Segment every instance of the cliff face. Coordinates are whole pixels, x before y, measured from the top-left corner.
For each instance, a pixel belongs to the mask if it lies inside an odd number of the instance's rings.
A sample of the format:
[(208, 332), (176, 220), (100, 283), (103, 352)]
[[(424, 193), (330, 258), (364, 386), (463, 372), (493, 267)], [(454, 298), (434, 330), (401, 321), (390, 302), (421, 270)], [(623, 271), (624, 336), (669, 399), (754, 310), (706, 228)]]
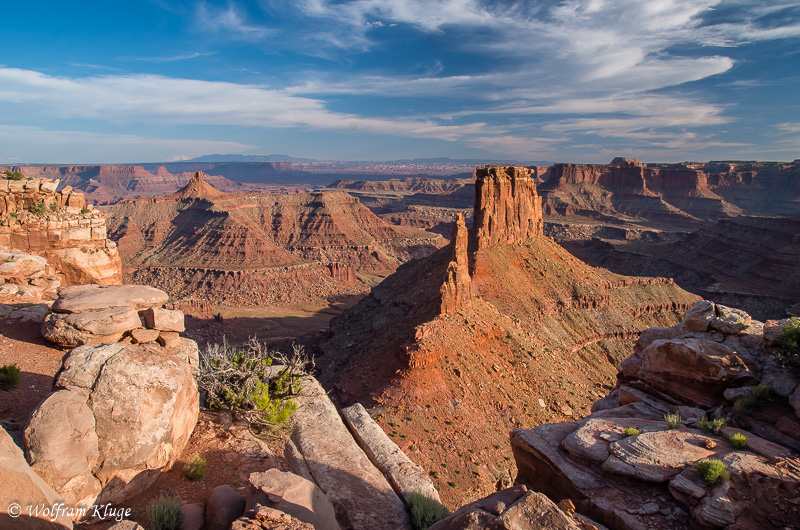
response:
[(513, 244), (541, 235), (543, 226), (541, 203), (536, 190), (536, 184), (529, 169), (516, 166), (490, 166), (476, 169), (476, 190), (473, 229), (473, 239), (476, 251), (499, 244)]
[(147, 281), (178, 297), (193, 296), (233, 302), (239, 297), (257, 304), (292, 299), (316, 299), (365, 288), (355, 276), (356, 272), (381, 276), (389, 273), (405, 260), (427, 254), (444, 244), (444, 240), (416, 229), (389, 225), (373, 214), (356, 199), (342, 192), (321, 192), (286, 195), (259, 194), (228, 194), (215, 190), (198, 172), (182, 191), (165, 197), (124, 201), (104, 208), (111, 222), (110, 235), (118, 241), (127, 272), (138, 281)]
[[(354, 307), (334, 318), (318, 359), (324, 382), (343, 403), (360, 402), (372, 408), (385, 429), (420, 447), (418, 462), (438, 474), (443, 496), (448, 502), (495, 489), (495, 483), (514, 471), (511, 463), (484, 470), (474, 462), (503, 462), (506, 427), (537, 424), (581, 412), (592, 401), (593, 389), (612, 381), (632, 337), (650, 326), (675, 324), (681, 312), (697, 299), (667, 279), (624, 277), (585, 265), (541, 233), (541, 213), (535, 182), (525, 168), (493, 167), (477, 169), (474, 225), (466, 239), (462, 217), (457, 217), (451, 245), (428, 257), (402, 265)], [(474, 474), (453, 474), (455, 469), (476, 469)]]
[(615, 221), (646, 220), (670, 224), (674, 227), (697, 226), (704, 222), (742, 215), (800, 215), (800, 163), (724, 163), (718, 162), (700, 163), (644, 165), (635, 160), (618, 158), (607, 165), (556, 164), (551, 171), (551, 178), (542, 185), (545, 214), (551, 217), (588, 218)]
[(64, 277), (65, 285), (92, 283), (104, 285), (121, 283), (121, 261), (115, 244), (107, 239), (106, 219), (97, 209), (88, 208), (84, 195), (73, 190), (68, 186), (57, 192), (59, 182), (46, 179), (34, 178), (18, 180), (0, 180), (0, 247), (7, 247), (46, 257), (58, 274)]

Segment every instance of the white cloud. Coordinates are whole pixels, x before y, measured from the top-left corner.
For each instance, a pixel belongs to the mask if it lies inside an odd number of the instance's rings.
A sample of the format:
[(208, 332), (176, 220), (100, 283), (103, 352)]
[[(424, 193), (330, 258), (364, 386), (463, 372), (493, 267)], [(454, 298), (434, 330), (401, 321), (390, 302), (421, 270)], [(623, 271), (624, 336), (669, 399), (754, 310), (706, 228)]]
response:
[(0, 125), (0, 162), (12, 162), (16, 160), (43, 163), (101, 163), (125, 161), (135, 162), (152, 161), (165, 161), (191, 158), (212, 152), (239, 153), (254, 150), (255, 146), (234, 142), (147, 137), (130, 135), (104, 134), (80, 131), (50, 130), (36, 127)]
[(374, 118), (328, 111), (321, 100), (295, 96), (283, 91), (255, 85), (245, 85), (226, 82), (182, 79), (151, 75), (105, 76), (72, 79), (55, 77), (28, 70), (0, 67), (0, 110), (3, 102), (28, 105), (37, 115), (69, 119), (80, 118), (126, 123), (167, 123), (213, 125), (229, 125), (266, 128), (307, 127), (318, 129), (345, 130), (455, 141), (466, 135), (489, 130), (482, 122), (460, 125), (441, 125), (431, 120)]

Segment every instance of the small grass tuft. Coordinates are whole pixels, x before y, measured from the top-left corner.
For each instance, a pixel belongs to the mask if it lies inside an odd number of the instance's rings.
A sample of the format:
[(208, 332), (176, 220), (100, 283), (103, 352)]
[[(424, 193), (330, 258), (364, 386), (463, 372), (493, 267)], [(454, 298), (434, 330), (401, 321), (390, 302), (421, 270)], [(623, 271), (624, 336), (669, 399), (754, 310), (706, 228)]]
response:
[(439, 502), (427, 496), (420, 492), (413, 492), (409, 498), (409, 504), (411, 515), (412, 524), (415, 530), (426, 530), (432, 525), (450, 515), (449, 510)]
[(682, 420), (680, 415), (676, 414), (666, 414), (664, 417), (665, 422), (669, 430), (677, 429), (681, 427), (681, 422)]
[(727, 465), (722, 461), (715, 459), (704, 459), (697, 463), (696, 469), (701, 477), (707, 482), (711, 484), (715, 483), (721, 480), (727, 480), (729, 476), (727, 469)]
[(705, 415), (699, 420), (699, 424), (702, 429), (710, 433), (717, 434), (719, 433), (721, 429), (725, 427), (726, 423), (725, 419), (717, 418), (713, 420), (709, 420)]
[(623, 434), (627, 437), (634, 436), (640, 434), (640, 430), (634, 427), (627, 427), (623, 430)]
[(751, 414), (763, 406), (768, 398), (770, 393), (769, 388), (762, 384), (757, 384), (750, 393), (735, 400), (734, 403), (734, 408), (737, 413), (742, 414)]
[(9, 391), (17, 388), (21, 381), (20, 369), (14, 363), (9, 365), (3, 365), (0, 369), (0, 390)]
[(735, 433), (728, 438), (732, 446), (736, 449), (743, 450), (748, 448), (749, 444), (747, 438), (744, 434), (740, 433)]
[(185, 466), (183, 472), (184, 475), (188, 480), (195, 481), (202, 479), (205, 475), (207, 471), (207, 464), (205, 459), (198, 455), (195, 455)]
[(147, 508), (147, 520), (149, 530), (177, 530), (181, 523), (182, 517), (182, 511), (180, 499), (179, 497), (166, 494), (162, 494), (159, 498), (153, 501)]

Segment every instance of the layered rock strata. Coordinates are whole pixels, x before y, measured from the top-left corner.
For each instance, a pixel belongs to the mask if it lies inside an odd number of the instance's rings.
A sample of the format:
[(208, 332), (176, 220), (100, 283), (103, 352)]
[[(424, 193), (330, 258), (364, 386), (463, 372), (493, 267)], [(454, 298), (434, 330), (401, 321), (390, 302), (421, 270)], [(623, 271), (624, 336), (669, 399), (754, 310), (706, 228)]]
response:
[(58, 192), (59, 180), (35, 179), (0, 180), (0, 245), (43, 256), (52, 264), (68, 285), (84, 283), (109, 284), (121, 284), (121, 263), (116, 245), (107, 239), (106, 219), (101, 212), (88, 206), (83, 195), (72, 190), (68, 185)]
[(286, 195), (256, 194), (224, 194), (210, 186), (199, 172), (182, 191), (169, 196), (155, 199), (125, 201), (106, 208), (112, 223), (110, 234), (118, 241), (128, 272), (133, 280), (159, 286), (177, 298), (192, 297), (238, 304), (261, 304), (292, 300), (319, 300), (329, 296), (362, 291), (366, 288), (356, 274), (384, 276), (408, 259), (425, 255), (445, 243), (443, 239), (416, 229), (392, 226), (378, 218), (354, 198), (342, 192), (321, 192)]
[[(594, 403), (591, 415), (575, 423), (560, 423), (513, 431), (510, 439), (519, 471), (517, 480), (557, 501), (569, 498), (579, 510), (612, 528), (633, 529), (689, 527), (712, 528), (760, 528), (792, 526), (800, 517), (796, 496), (800, 483), (800, 407), (791, 401), (800, 382), (796, 374), (782, 366), (774, 351), (773, 322), (767, 326), (738, 311), (701, 300), (687, 312), (684, 322), (669, 328), (652, 328), (641, 334), (632, 355), (624, 361), (616, 388), (605, 398)], [(715, 459), (725, 464), (729, 478), (703, 480), (700, 461)]]

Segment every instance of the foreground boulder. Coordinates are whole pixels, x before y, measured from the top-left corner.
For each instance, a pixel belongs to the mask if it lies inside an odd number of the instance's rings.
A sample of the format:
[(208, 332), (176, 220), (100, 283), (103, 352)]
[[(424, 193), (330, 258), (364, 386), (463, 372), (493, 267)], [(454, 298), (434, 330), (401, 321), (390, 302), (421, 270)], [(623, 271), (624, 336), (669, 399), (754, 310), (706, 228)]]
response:
[(64, 530), (71, 529), (73, 525), (69, 517), (59, 512), (57, 517), (45, 512), (45, 509), (64, 505), (64, 500), (28, 466), (22, 453), (5, 430), (0, 428), (0, 500), (0, 528), (27, 530)]
[[(593, 406), (591, 415), (577, 422), (544, 425), (531, 429), (518, 429), (511, 433), (512, 448), (519, 472), (517, 481), (545, 494), (553, 501), (571, 501), (578, 511), (613, 529), (687, 528), (792, 528), (800, 521), (800, 423), (791, 402), (800, 384), (797, 374), (785, 369), (771, 352), (776, 338), (765, 334), (765, 327), (740, 311), (703, 301), (691, 307), (684, 322), (672, 328), (654, 328), (641, 334), (633, 354), (623, 362), (616, 389)], [(710, 458), (721, 461), (727, 469), (728, 479), (704, 480), (699, 463)], [(734, 446), (733, 435), (745, 438), (745, 446)]]
[(315, 483), (297, 475), (275, 469), (270, 469), (262, 473), (251, 473), (249, 481), (258, 490), (247, 504), (259, 504), (282, 512), (311, 525), (317, 530), (339, 530), (340, 527), (336, 519), (334, 508), (328, 499)]
[(61, 371), (56, 376), (55, 389), (34, 412), (25, 433), (26, 455), (33, 469), (72, 505), (87, 507), (97, 503), (118, 503), (146, 489), (162, 471), (171, 467), (187, 443), (197, 421), (199, 410), (199, 395), (193, 372), (198, 362), (197, 344), (182, 338), (181, 348), (168, 350), (152, 343), (143, 345), (115, 344), (88, 345), (75, 348), (65, 357)]

